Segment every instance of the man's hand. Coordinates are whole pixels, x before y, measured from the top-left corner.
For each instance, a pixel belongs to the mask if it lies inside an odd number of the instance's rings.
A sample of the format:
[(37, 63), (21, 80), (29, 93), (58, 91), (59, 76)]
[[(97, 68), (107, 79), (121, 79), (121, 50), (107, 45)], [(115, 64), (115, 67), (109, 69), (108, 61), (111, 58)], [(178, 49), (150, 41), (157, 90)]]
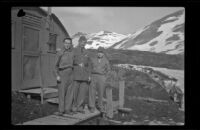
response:
[(61, 82), (60, 81), (60, 76), (57, 76), (57, 81)]
[(80, 63), (79, 66), (82, 67), (84, 66), (83, 63)]
[(89, 75), (88, 81), (91, 82), (91, 77)]

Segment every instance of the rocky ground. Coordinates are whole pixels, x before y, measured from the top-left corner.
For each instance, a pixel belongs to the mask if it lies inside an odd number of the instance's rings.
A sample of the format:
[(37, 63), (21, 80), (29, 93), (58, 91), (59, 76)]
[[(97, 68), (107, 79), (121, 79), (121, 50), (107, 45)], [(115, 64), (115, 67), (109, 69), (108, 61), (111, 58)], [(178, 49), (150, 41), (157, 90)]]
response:
[(12, 92), (12, 106), (11, 111), (12, 109), (11, 118), (12, 124), (16, 124), (25, 122), (31, 120), (46, 116), (51, 114), (56, 111), (57, 111), (57, 106), (46, 103), (42, 105), (40, 102), (40, 100), (34, 97), (32, 98), (34, 99), (29, 99), (23, 94), (18, 93), (16, 92)]
[[(128, 115), (115, 114), (113, 120), (120, 121), (120, 125), (173, 125), (182, 125), (184, 122), (184, 112), (178, 110), (178, 106), (172, 102), (153, 102), (132, 98), (126, 98), (125, 101), (125, 107), (130, 108), (132, 109), (131, 113)], [(12, 124), (16, 124), (35, 119), (49, 115), (53, 114), (57, 109), (57, 105), (49, 104), (48, 103), (40, 104), (40, 100), (38, 99), (28, 99), (22, 94), (17, 93), (13, 93), (12, 96)], [(101, 125), (116, 125), (119, 123), (114, 123), (103, 119), (101, 118), (96, 118), (92, 120), (91, 120), (81, 123), (81, 125), (96, 125), (98, 121), (100, 126)]]
[[(176, 104), (172, 102), (156, 102), (146, 101), (138, 99), (133, 99), (135, 98), (129, 99), (126, 98), (125, 103), (125, 107), (127, 108), (131, 108), (132, 110), (129, 114), (125, 114), (125, 115), (118, 113), (115, 114), (113, 119), (115, 122), (108, 121), (103, 119), (99, 119), (100, 121), (99, 122), (100, 125), (184, 125), (184, 112), (179, 110), (177, 104)], [(96, 125), (98, 121), (97, 122), (98, 119), (95, 119), (82, 123), (84, 125)]]

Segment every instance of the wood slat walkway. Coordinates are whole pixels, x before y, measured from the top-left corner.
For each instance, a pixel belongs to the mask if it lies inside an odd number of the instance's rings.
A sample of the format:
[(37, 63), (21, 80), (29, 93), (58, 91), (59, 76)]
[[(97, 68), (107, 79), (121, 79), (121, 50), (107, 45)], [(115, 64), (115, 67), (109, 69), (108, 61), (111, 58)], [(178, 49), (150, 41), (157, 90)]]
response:
[[(30, 121), (24, 123), (21, 125), (74, 125), (83, 121), (84, 121), (88, 120), (92, 118), (100, 115), (100, 113), (97, 109), (94, 113), (90, 113), (89, 110), (86, 109), (84, 115), (83, 113), (79, 113), (72, 115), (66, 115), (66, 114), (62, 116), (52, 115), (44, 117)], [(124, 81), (120, 81), (119, 96), (119, 101), (113, 101), (112, 98), (113, 98), (112, 93), (112, 88), (108, 87), (106, 89), (106, 99), (104, 99), (105, 104), (106, 102), (105, 110), (107, 117), (112, 118), (113, 118), (114, 112), (116, 110), (120, 107), (121, 108), (123, 107), (124, 101), (124, 87), (125, 89)], [(42, 93), (41, 97), (43, 103), (43, 96), (45, 93), (45, 91), (47, 92), (54, 93), (58, 91), (54, 89), (50, 90), (43, 90), (46, 88), (31, 90), (24, 90), (20, 92), (27, 93)], [(50, 103), (58, 104), (58, 98), (50, 98), (46, 100), (46, 101)]]
[[(34, 94), (40, 94), (41, 92), (41, 88), (32, 88), (34, 89), (21, 90), (17, 91), (21, 93)], [(54, 88), (43, 88), (43, 90), (45, 94), (48, 93), (53, 93), (58, 92), (58, 89)]]
[(26, 122), (20, 125), (74, 125), (81, 122), (86, 120), (100, 115), (100, 113), (97, 109), (94, 113), (91, 113), (87, 110), (86, 109), (84, 114), (82, 113), (78, 113), (73, 115), (69, 115), (65, 114), (62, 116), (52, 115), (40, 118)]

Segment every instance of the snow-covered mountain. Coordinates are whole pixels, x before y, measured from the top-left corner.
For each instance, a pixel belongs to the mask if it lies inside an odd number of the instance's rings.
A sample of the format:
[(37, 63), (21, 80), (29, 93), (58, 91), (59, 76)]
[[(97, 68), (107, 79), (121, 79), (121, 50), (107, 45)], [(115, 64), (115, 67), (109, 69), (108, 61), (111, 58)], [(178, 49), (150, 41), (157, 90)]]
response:
[[(108, 48), (115, 44), (116, 43), (127, 37), (126, 35), (120, 34), (113, 32), (105, 31), (101, 31), (97, 33), (90, 33), (90, 34), (79, 32), (72, 36), (73, 38), (74, 39), (75, 39), (81, 36), (81, 35), (85, 35), (87, 37), (88, 41), (87, 46), (86, 44), (86, 49), (90, 48), (91, 49), (96, 49), (101, 46), (101, 47)], [(74, 40), (75, 44), (74, 42), (75, 47), (77, 45), (77, 41)]]
[(174, 54), (183, 54), (184, 52), (184, 36), (185, 14), (185, 10), (181, 10), (174, 13), (168, 15), (162, 18), (151, 23), (143, 28), (139, 29), (139, 30), (132, 34), (125, 35), (107, 31), (101, 31), (97, 33), (85, 34), (87, 33), (80, 33), (77, 35), (85, 35), (88, 39), (88, 43), (85, 48), (89, 48), (96, 49), (100, 46), (107, 48), (121, 49), (128, 50), (134, 50), (147, 51), (159, 53)]
[(184, 10), (181, 10), (166, 16), (156, 21), (145, 27), (140, 29), (135, 33), (131, 35), (119, 42), (114, 44), (111, 48), (118, 49), (140, 50), (143, 51), (160, 52), (168, 54), (177, 54), (184, 53), (184, 23), (185, 19), (184, 14)]

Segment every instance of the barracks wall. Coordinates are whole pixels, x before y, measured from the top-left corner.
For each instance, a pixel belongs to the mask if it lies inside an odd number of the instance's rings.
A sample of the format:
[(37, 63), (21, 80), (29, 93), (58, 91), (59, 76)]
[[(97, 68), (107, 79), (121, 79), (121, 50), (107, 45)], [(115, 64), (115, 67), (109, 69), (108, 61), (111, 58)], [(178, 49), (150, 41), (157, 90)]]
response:
[[(55, 63), (56, 52), (56, 48), (62, 48), (62, 41), (65, 37), (69, 37), (67, 32), (58, 20), (55, 15), (52, 19), (52, 23), (48, 26), (46, 18), (48, 14), (43, 10), (37, 7), (22, 7), (20, 8), (16, 7), (12, 9), (11, 13), (11, 18), (12, 46), (11, 50), (12, 56), (12, 66), (11, 70), (12, 74), (12, 89), (14, 90), (30, 88), (35, 87), (41, 87), (56, 86), (56, 80), (54, 75), (53, 70)], [(22, 17), (17, 17), (17, 12), (18, 14), (19, 9), (23, 9), (26, 13), (26, 15)], [(49, 29), (46, 28), (49, 27)]]

